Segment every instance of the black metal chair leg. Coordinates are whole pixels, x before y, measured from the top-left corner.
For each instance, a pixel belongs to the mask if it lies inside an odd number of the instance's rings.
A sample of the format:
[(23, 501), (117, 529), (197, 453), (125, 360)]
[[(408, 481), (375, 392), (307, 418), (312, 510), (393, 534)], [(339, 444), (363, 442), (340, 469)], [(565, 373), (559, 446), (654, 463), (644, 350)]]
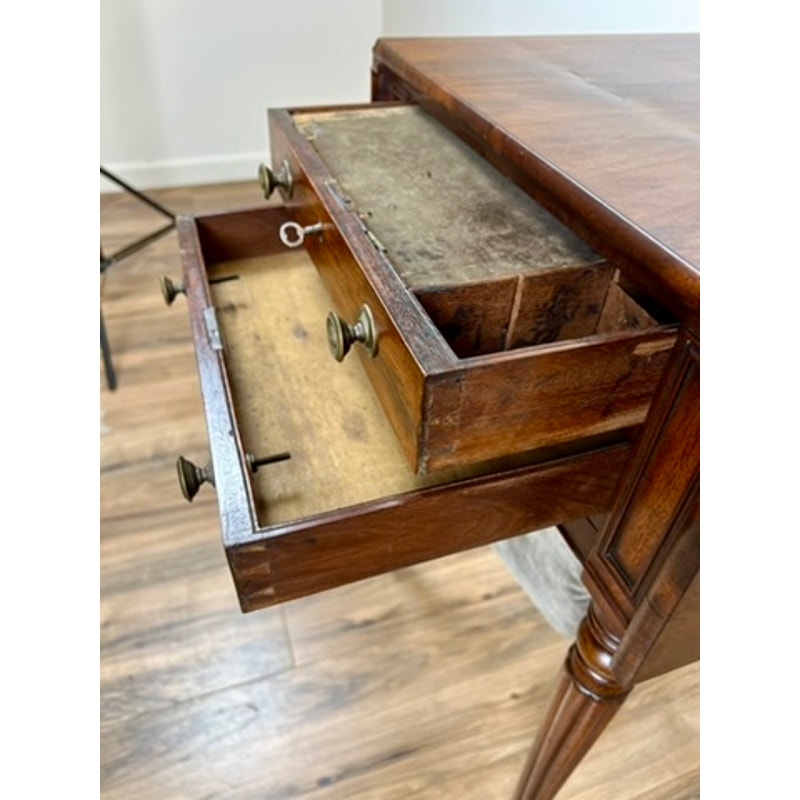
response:
[(100, 342), (103, 359), (104, 367), (108, 388), (112, 391), (116, 389), (117, 383), (116, 376), (112, 360), (110, 347), (104, 322), (103, 314), (101, 308), (100, 315)]
[[(168, 223), (154, 232), (135, 241), (108, 257), (104, 257), (102, 245), (100, 249), (100, 269), (101, 275), (113, 265), (140, 250), (175, 229), (177, 217), (174, 213), (101, 166), (100, 174), (115, 183), (140, 201), (169, 219)], [(110, 347), (105, 327), (101, 308), (100, 321), (101, 327), (100, 331), (101, 347), (108, 388), (112, 391), (116, 389), (117, 381), (112, 361)]]

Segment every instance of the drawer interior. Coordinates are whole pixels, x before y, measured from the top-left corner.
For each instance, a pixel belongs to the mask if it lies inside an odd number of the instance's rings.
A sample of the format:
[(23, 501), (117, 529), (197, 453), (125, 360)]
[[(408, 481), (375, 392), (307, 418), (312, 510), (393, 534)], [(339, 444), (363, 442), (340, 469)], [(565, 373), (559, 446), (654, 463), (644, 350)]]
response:
[(619, 284), (619, 272), (602, 263), (586, 267), (570, 267), (463, 285), (434, 287), (415, 291), (416, 296), (457, 357), (462, 358), (625, 331), (647, 330), (658, 326), (659, 321), (638, 304)]
[[(331, 300), (308, 252), (284, 250), (276, 231), (290, 216), (285, 208), (276, 206), (177, 221), (186, 293), (198, 361), (224, 545), (242, 610), (250, 611), (403, 567), (605, 510), (630, 451), (627, 442), (601, 435), (582, 447), (561, 443), (521, 454), (505, 448), (493, 458), (453, 464), (420, 475), (412, 469), (368, 377), (357, 361), (335, 363), (328, 352), (325, 316)], [(286, 452), (292, 457), (252, 469), (251, 457), (257, 460)]]
[(392, 265), (408, 287), (415, 291), (438, 286), (463, 284), (570, 266), (586, 266), (602, 260), (584, 243), (531, 198), (425, 112), (415, 106), (400, 106), (294, 113), (292, 118), (299, 133), (312, 144), (350, 205), (387, 250)]
[(274, 209), (238, 213), (217, 223), (213, 218), (197, 220), (211, 296), (223, 340), (226, 372), (233, 403), (233, 411), (244, 451), (256, 458), (289, 452), (292, 458), (263, 466), (250, 477), (258, 526), (264, 528), (324, 514), (330, 511), (531, 463), (531, 456), (514, 456), (470, 467), (452, 468), (421, 476), (413, 472), (363, 370), (356, 361), (334, 362), (328, 350), (324, 321), (331, 302), (306, 251), (271, 250), (265, 231), (276, 231), (280, 220), (269, 215)]
[(356, 363), (337, 365), (329, 356), (322, 324), (330, 304), (309, 258), (303, 250), (215, 263), (208, 268), (212, 296), (225, 347), (226, 366), (237, 422), (245, 451), (257, 458), (288, 451), (292, 458), (260, 468), (251, 478), (259, 526), (266, 527), (416, 488), (417, 484), (404, 459), (396, 439)]
[(548, 212), (440, 124), (416, 106), (401, 105), (355, 109), (295, 112), (292, 117), (298, 132), (310, 142), (327, 167), (347, 205), (357, 212), (408, 289), (415, 295), (456, 356), (461, 358), (626, 331), (644, 330), (669, 322), (659, 310), (642, 308), (621, 286), (619, 273)]

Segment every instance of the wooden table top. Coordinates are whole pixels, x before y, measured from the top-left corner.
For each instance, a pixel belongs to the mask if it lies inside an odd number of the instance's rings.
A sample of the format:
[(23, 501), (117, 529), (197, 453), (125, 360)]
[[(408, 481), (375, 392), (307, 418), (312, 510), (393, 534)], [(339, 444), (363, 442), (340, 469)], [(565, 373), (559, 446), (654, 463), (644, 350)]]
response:
[(395, 73), (422, 95), (460, 119), (500, 157), (564, 205), (562, 217), (576, 215), (580, 232), (607, 244), (607, 253), (622, 262), (631, 262), (637, 278), (679, 318), (699, 319), (699, 36), (690, 34), (601, 36), (384, 39), (375, 44), (374, 61)]

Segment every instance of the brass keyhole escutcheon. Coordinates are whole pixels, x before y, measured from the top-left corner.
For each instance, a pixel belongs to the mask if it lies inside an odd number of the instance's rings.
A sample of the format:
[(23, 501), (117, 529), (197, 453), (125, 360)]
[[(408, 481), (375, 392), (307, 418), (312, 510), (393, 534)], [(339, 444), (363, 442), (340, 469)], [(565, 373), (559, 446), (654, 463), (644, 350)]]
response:
[(287, 197), (291, 198), (293, 187), (293, 176), (288, 161), (284, 159), (278, 172), (274, 173), (270, 167), (264, 163), (260, 164), (258, 172), (260, 184), (264, 194), (265, 199), (269, 199), (276, 188), (281, 187), (285, 190)]
[(360, 342), (373, 358), (377, 352), (378, 337), (373, 315), (369, 306), (365, 304), (361, 308), (356, 322), (352, 326), (334, 312), (330, 312), (327, 318), (327, 334), (328, 342), (331, 353), (336, 360), (341, 362), (350, 350), (354, 342)]

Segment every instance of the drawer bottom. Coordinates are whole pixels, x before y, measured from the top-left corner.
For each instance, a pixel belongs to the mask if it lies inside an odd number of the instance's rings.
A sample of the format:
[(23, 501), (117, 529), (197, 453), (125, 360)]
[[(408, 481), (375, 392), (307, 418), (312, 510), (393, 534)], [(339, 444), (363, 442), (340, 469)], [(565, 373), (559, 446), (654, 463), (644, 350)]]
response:
[(329, 356), (324, 320), (332, 305), (311, 260), (303, 250), (220, 262), (209, 269), (212, 296), (223, 338), (226, 363), (236, 417), (245, 451), (256, 458), (289, 451), (291, 458), (258, 470), (252, 477), (257, 519), (261, 527), (279, 524), (386, 497), (530, 463), (534, 458), (519, 456), (470, 467), (442, 470), (425, 476), (413, 473), (360, 364), (355, 359), (338, 364)]

